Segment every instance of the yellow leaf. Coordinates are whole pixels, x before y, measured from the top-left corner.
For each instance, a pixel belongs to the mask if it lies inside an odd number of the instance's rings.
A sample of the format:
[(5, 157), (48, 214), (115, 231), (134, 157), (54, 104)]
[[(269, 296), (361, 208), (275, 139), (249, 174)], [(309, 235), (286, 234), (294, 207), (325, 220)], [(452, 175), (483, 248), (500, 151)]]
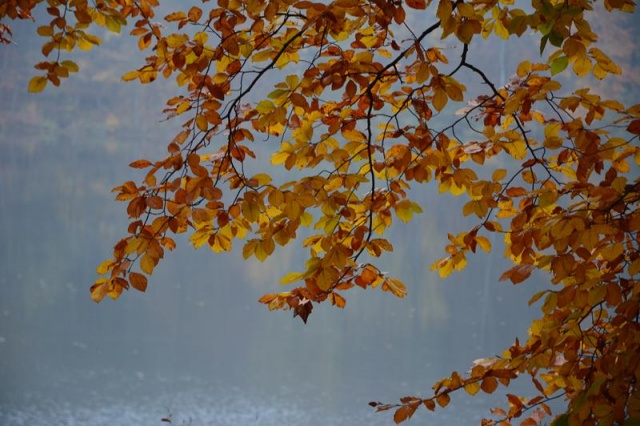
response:
[(107, 280), (103, 278), (100, 278), (90, 287), (91, 297), (94, 302), (99, 303), (107, 294), (109, 290), (109, 285)]
[(280, 281), (280, 285), (281, 284), (285, 285), (293, 283), (302, 279), (304, 275), (300, 273), (296, 272), (289, 272), (291, 273), (287, 273)]
[(464, 390), (472, 396), (478, 393), (481, 388), (481, 386), (479, 382), (471, 382), (473, 383), (468, 383), (464, 385)]
[(28, 91), (32, 93), (38, 93), (40, 92), (46, 87), (47, 83), (47, 77), (43, 76), (36, 76), (31, 79), (28, 85)]
[(499, 181), (503, 180), (506, 176), (507, 174), (507, 170), (505, 169), (496, 169), (493, 173), (492, 177), (492, 181), (496, 182)]
[(250, 257), (255, 254), (256, 249), (258, 242), (259, 241), (254, 239), (246, 242), (243, 247), (243, 257), (244, 259), (248, 259)]
[(518, 139), (510, 142), (506, 142), (502, 144), (503, 148), (516, 160), (521, 160), (525, 158), (527, 151), (527, 147), (526, 142), (522, 139)]
[(563, 123), (557, 122), (556, 123), (552, 123), (547, 125), (544, 130), (544, 132), (545, 138), (549, 138), (558, 136), (560, 130)]
[(416, 72), (416, 81), (419, 85), (420, 84), (424, 83), (428, 78), (430, 74), (430, 66), (429, 64), (425, 62), (421, 62), (418, 67), (418, 69)]
[(261, 62), (269, 59), (273, 56), (273, 52), (270, 50), (262, 50), (252, 56), (252, 60), (255, 62)]
[(272, 180), (271, 176), (267, 174), (263, 173), (260, 173), (255, 175), (249, 180), (251, 181), (255, 180), (259, 186), (266, 185), (268, 185)]
[(261, 261), (264, 261), (268, 256), (272, 254), (275, 248), (275, 244), (273, 239), (269, 238), (264, 240), (260, 240), (256, 245), (255, 250), (255, 257)]
[(435, 109), (439, 112), (445, 107), (448, 101), (448, 99), (447, 95), (445, 91), (439, 88), (435, 88), (434, 91), (432, 102)]
[(572, 233), (574, 229), (572, 222), (569, 220), (559, 220), (553, 227), (551, 230), (551, 234), (554, 238), (559, 239), (569, 237)]
[(107, 16), (106, 17), (106, 27), (112, 32), (116, 33), (120, 33), (123, 19), (119, 17), (111, 15)]
[(590, 72), (592, 67), (592, 63), (590, 59), (586, 56), (582, 56), (577, 58), (574, 63), (573, 68), (574, 72), (580, 77), (584, 77)]
[(516, 72), (518, 77), (523, 78), (525, 77), (531, 72), (532, 66), (531, 62), (527, 60), (525, 60), (518, 65), (517, 70)]
[(410, 204), (409, 200), (403, 200), (398, 203), (395, 207), (397, 216), (400, 220), (404, 222), (408, 222), (412, 219), (413, 213)]
[(367, 138), (364, 133), (361, 132), (357, 130), (345, 130), (341, 133), (345, 138), (351, 141), (358, 142), (364, 142), (368, 139)]
[(246, 200), (242, 204), (242, 211), (243, 215), (249, 222), (253, 222), (257, 221), (260, 213), (260, 209), (259, 205), (255, 202), (250, 201)]
[(131, 81), (136, 79), (140, 76), (140, 72), (136, 70), (134, 71), (130, 71), (126, 73), (122, 76), (122, 80), (125, 81)]
[(120, 296), (123, 291), (123, 287), (114, 283), (112, 283), (109, 290), (107, 294), (111, 299), (115, 300)]
[(147, 254), (143, 255), (140, 261), (140, 266), (141, 270), (149, 275), (151, 275), (152, 274), (154, 269), (156, 265), (154, 258), (147, 253)]
[(300, 221), (301, 225), (306, 226), (310, 226), (313, 222), (313, 217), (310, 213), (305, 211), (300, 217)]
[(439, 275), (441, 278), (445, 278), (450, 275), (454, 268), (454, 263), (451, 257), (447, 257), (434, 262), (431, 267), (431, 270), (438, 270)]
[(496, 20), (494, 26), (494, 31), (496, 35), (505, 40), (509, 38), (510, 34), (508, 30), (500, 20)]
[(196, 249), (202, 246), (208, 242), (210, 234), (210, 228), (205, 227), (205, 228), (200, 229), (190, 236), (189, 239), (193, 245)]
[(489, 253), (491, 250), (491, 244), (489, 240), (486, 237), (482, 236), (476, 236), (476, 241), (477, 243), (485, 252)]
[(615, 260), (618, 256), (622, 255), (624, 251), (624, 246), (620, 243), (615, 243), (607, 246), (604, 249), (600, 250), (599, 255), (603, 258), (607, 260), (611, 261)]
[(383, 281), (382, 286), (382, 291), (388, 291), (400, 298), (402, 298), (407, 294), (407, 290), (405, 285), (399, 280), (395, 278), (388, 278)]
[(50, 37), (54, 35), (54, 31), (53, 27), (49, 26), (39, 26), (37, 29), (37, 34), (43, 37)]
[(177, 106), (176, 110), (176, 114), (181, 114), (187, 111), (191, 106), (191, 104), (190, 100), (186, 99), (185, 99)]
[(293, 155), (289, 152), (277, 152), (272, 155), (271, 160), (271, 164), (274, 165), (282, 164), (286, 162), (290, 155)]
[(201, 114), (198, 114), (195, 120), (196, 126), (199, 130), (204, 131), (208, 130), (208, 124), (207, 120), (205, 116)]
[(101, 44), (101, 40), (97, 37), (89, 34), (85, 34), (79, 37), (78, 36), (77, 43), (79, 48), (86, 51), (90, 50), (96, 45), (97, 45)]
[(97, 267), (96, 272), (101, 275), (105, 274), (113, 268), (113, 261), (114, 260), (108, 259), (104, 261)]
[(65, 60), (61, 62), (61, 65), (67, 69), (68, 69), (69, 72), (77, 72), (80, 70), (79, 69), (78, 65), (74, 62), (70, 60)]
[(226, 236), (221, 234), (222, 233), (217, 233), (213, 238), (213, 244), (208, 245), (213, 252), (218, 253), (225, 251), (231, 251), (232, 247), (232, 243), (231, 239)]
[(258, 113), (262, 114), (266, 114), (270, 113), (275, 110), (276, 106), (275, 105), (272, 101), (268, 100), (262, 100), (257, 104), (255, 108)]
[[(207, 32), (203, 31), (199, 31), (194, 34), (193, 39), (194, 42), (200, 45), (205, 45), (208, 41), (209, 36)], [(189, 63), (188, 60), (187, 63)]]

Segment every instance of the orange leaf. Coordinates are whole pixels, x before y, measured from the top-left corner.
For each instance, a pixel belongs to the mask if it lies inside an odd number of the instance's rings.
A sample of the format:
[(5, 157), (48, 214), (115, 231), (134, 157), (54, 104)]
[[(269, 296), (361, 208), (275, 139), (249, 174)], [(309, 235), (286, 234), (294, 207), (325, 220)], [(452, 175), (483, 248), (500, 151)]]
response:
[(407, 294), (407, 290), (405, 285), (399, 280), (395, 278), (388, 278), (382, 282), (382, 291), (388, 291), (400, 298), (403, 298)]
[(267, 294), (260, 297), (261, 298), (257, 301), (260, 303), (267, 304), (271, 302), (275, 299), (279, 297), (278, 296), (277, 294)]
[(445, 407), (449, 404), (450, 400), (450, 397), (448, 393), (441, 393), (443, 394), (439, 394), (436, 398), (436, 401), (440, 407), (444, 408)]
[(137, 160), (129, 164), (129, 168), (130, 167), (138, 169), (142, 169), (150, 166), (153, 164), (149, 161), (144, 159), (139, 159), (141, 160)]
[(203, 12), (200, 8), (193, 6), (188, 12), (188, 17), (190, 21), (195, 22), (199, 21), (202, 16)]
[(406, 0), (406, 3), (408, 7), (415, 9), (423, 10), (426, 9), (426, 1), (424, 0)]
[(482, 382), (481, 384), (481, 388), (485, 393), (490, 394), (494, 392), (498, 386), (498, 381), (493, 377), (485, 377)]
[(631, 122), (627, 128), (627, 131), (634, 134), (640, 134), (640, 119), (636, 119)]
[(134, 272), (130, 272), (129, 279), (132, 286), (136, 289), (142, 292), (146, 291), (147, 285), (147, 278), (143, 275), (139, 273)]
[(416, 407), (412, 406), (403, 405), (396, 410), (394, 414), (394, 422), (397, 424), (401, 423), (410, 418), (414, 414)]
[(334, 305), (340, 308), (344, 308), (346, 304), (346, 300), (340, 295), (333, 292), (329, 294), (329, 300), (331, 301), (332, 305)]
[(534, 265), (525, 264), (515, 266), (502, 274), (499, 281), (504, 281), (510, 279), (513, 284), (517, 284), (525, 280), (530, 276), (533, 271), (535, 267)]
[(519, 409), (523, 408), (524, 406), (523, 402), (522, 402), (518, 396), (511, 394), (507, 394), (507, 398), (510, 404), (514, 406)]
[(164, 203), (161, 197), (157, 196), (153, 196), (146, 199), (146, 205), (151, 208), (154, 209), (161, 209), (164, 205)]

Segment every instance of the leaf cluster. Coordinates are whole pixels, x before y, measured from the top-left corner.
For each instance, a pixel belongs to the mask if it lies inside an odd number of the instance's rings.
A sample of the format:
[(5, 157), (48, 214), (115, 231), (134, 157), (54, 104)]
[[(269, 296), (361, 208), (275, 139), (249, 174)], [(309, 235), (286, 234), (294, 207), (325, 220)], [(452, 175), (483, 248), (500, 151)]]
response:
[[(314, 305), (326, 301), (343, 308), (347, 289), (375, 287), (404, 298), (406, 285), (377, 267), (374, 260), (394, 248), (383, 236), (395, 220), (408, 222), (423, 209), (409, 197), (411, 186), (435, 184), (441, 192), (466, 198), (461, 214), (478, 218), (476, 227), (450, 236), (445, 256), (431, 266), (443, 277), (465, 267), (468, 256), (479, 250), (492, 251), (489, 234), (500, 234), (513, 265), (501, 278), (519, 285), (535, 271), (547, 272), (553, 287), (532, 296), (530, 304), (540, 301), (542, 317), (531, 324), (526, 342), (516, 342), (496, 357), (479, 360), (466, 376), (455, 372), (434, 385), (432, 397), (404, 397), (399, 404), (371, 403), (380, 411), (393, 409), (396, 423), (409, 419), (420, 406), (430, 410), (447, 406), (454, 391), (491, 393), (523, 374), (531, 379), (539, 394), (531, 399), (507, 393), (506, 408), (496, 408), (483, 425), (508, 424), (524, 416), (523, 424), (539, 424), (550, 412), (548, 401), (563, 397), (568, 408), (552, 424), (622, 424), (639, 420), (640, 304), (639, 199), (640, 105), (627, 106), (583, 88), (567, 93), (557, 76), (604, 78), (622, 71), (596, 44), (589, 20), (595, 2), (534, 0), (526, 10), (509, 1), (337, 0), (331, 2), (226, 0), (169, 13), (161, 25), (155, 16), (157, 1), (47, 1), (52, 22), (39, 28), (45, 57), (55, 52), (56, 58), (35, 65), (46, 74), (32, 78), (28, 90), (37, 92), (78, 70), (74, 62), (59, 59), (64, 52), (101, 43), (86, 30), (96, 24), (118, 33), (126, 24), (147, 55), (142, 66), (125, 74), (122, 79), (148, 84), (159, 78), (173, 79), (182, 92), (167, 101), (166, 115), (182, 121), (183, 128), (168, 144), (164, 158), (135, 160), (130, 166), (147, 171), (142, 182), (127, 181), (114, 189), (116, 199), (126, 203), (131, 222), (126, 235), (114, 247), (113, 256), (98, 267), (99, 278), (91, 288), (92, 299), (117, 298), (130, 287), (143, 291), (160, 260), (177, 245), (172, 235), (187, 233), (193, 246), (224, 253), (240, 240), (243, 257), (264, 260), (278, 248), (296, 241), (303, 228), (308, 236), (300, 242), (309, 255), (301, 270), (284, 275), (281, 284), (299, 286), (260, 298), (269, 309), (290, 309), (306, 323)], [(500, 87), (467, 55), (474, 45), (525, 35), (538, 36), (541, 61), (521, 61), (508, 85)], [(256, 141), (265, 138), (272, 148), (271, 164), (292, 172), (292, 181), (276, 182), (268, 172), (248, 173), (256, 164)], [(9, 1), (0, 6), (0, 17), (26, 18), (38, 3)], [(633, 12), (632, 0), (604, 0), (607, 12)], [(487, 89), (478, 96), (470, 96), (461, 77), (470, 75)], [(438, 45), (437, 38), (459, 46), (457, 58)], [(279, 81), (255, 101), (268, 78)], [(492, 163), (508, 165), (494, 171)]]

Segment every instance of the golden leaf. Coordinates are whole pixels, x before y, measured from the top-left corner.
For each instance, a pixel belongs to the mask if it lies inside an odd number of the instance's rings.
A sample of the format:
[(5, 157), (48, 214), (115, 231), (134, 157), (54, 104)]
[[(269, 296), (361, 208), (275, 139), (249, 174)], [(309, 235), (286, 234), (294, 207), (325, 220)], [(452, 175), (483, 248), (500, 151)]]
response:
[(450, 397), (448, 393), (442, 393), (438, 395), (437, 394), (436, 400), (437, 404), (441, 407), (443, 408), (447, 406), (448, 405), (450, 401)]
[(432, 101), (434, 108), (439, 112), (443, 110), (446, 105), (448, 101), (448, 99), (447, 95), (445, 91), (439, 88), (434, 88), (434, 92)]
[(42, 91), (43, 91), (46, 86), (48, 81), (47, 77), (43, 76), (37, 76), (32, 78), (29, 82), (28, 89), (29, 92), (34, 93), (38, 93)]
[(580, 77), (584, 77), (591, 71), (592, 67), (592, 63), (590, 59), (585, 56), (576, 58), (574, 62), (573, 69), (576, 74)]
[(147, 254), (143, 255), (140, 260), (140, 267), (142, 271), (149, 275), (151, 275), (152, 274), (157, 262), (152, 256), (147, 253)]
[(139, 78), (140, 74), (140, 72), (136, 70), (137, 71), (130, 71), (126, 73), (122, 76), (122, 80), (125, 81), (131, 81), (136, 79)]
[(113, 267), (114, 265), (114, 261), (110, 259), (108, 259), (104, 261), (97, 267), (96, 272), (101, 275), (103, 275), (110, 271)]
[(485, 252), (489, 253), (491, 250), (491, 244), (489, 240), (486, 237), (482, 236), (476, 236), (476, 241), (477, 243)]
[(412, 209), (410, 207), (410, 203), (406, 200), (404, 200), (397, 204), (395, 208), (397, 217), (404, 222), (408, 222), (412, 219), (413, 213)]
[(287, 273), (280, 281), (280, 285), (281, 284), (285, 285), (293, 283), (302, 279), (304, 275), (300, 273), (296, 272), (289, 272), (291, 273)]
[(399, 280), (395, 278), (386, 278), (382, 283), (382, 290), (391, 292), (391, 293), (400, 298), (402, 298), (407, 294), (407, 290), (405, 285)]
[(497, 169), (493, 172), (492, 177), (492, 181), (496, 182), (499, 181), (503, 180), (506, 176), (507, 174), (507, 170), (505, 169)]
[(480, 391), (481, 387), (480, 383), (476, 381), (477, 382), (471, 382), (464, 385), (464, 390), (472, 396), (476, 394)]
[(107, 280), (103, 278), (96, 280), (96, 282), (90, 287), (91, 297), (94, 302), (99, 303), (107, 294), (109, 290), (109, 285)]

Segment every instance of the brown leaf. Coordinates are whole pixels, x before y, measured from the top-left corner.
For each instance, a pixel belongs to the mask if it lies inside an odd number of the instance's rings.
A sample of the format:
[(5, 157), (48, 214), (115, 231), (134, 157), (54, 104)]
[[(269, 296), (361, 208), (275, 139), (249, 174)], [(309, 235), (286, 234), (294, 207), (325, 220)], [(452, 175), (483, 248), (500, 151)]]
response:
[(139, 273), (133, 272), (131, 272), (129, 276), (129, 280), (132, 286), (136, 289), (142, 292), (146, 291), (147, 285), (147, 278), (143, 275)]
[(397, 424), (401, 423), (410, 418), (414, 413), (417, 407), (413, 406), (404, 405), (400, 407), (394, 412), (394, 422)]
[(485, 393), (490, 394), (494, 392), (498, 386), (498, 381), (493, 377), (485, 377), (482, 382), (481, 384), (481, 388)]
[(438, 395), (437, 394), (436, 400), (437, 404), (441, 406), (440, 407), (444, 408), (445, 407), (449, 404), (450, 400), (450, 397), (448, 393), (442, 393)]
[(424, 0), (406, 0), (406, 3), (408, 7), (415, 9), (422, 10), (426, 9), (426, 1)]
[(637, 120), (633, 120), (628, 126), (627, 129), (630, 133), (637, 134), (637, 135), (640, 134), (640, 119), (635, 119)]
[(306, 324), (308, 316), (310, 315), (313, 308), (312, 302), (306, 299), (302, 299), (293, 309), (293, 317), (299, 316), (303, 321)]

